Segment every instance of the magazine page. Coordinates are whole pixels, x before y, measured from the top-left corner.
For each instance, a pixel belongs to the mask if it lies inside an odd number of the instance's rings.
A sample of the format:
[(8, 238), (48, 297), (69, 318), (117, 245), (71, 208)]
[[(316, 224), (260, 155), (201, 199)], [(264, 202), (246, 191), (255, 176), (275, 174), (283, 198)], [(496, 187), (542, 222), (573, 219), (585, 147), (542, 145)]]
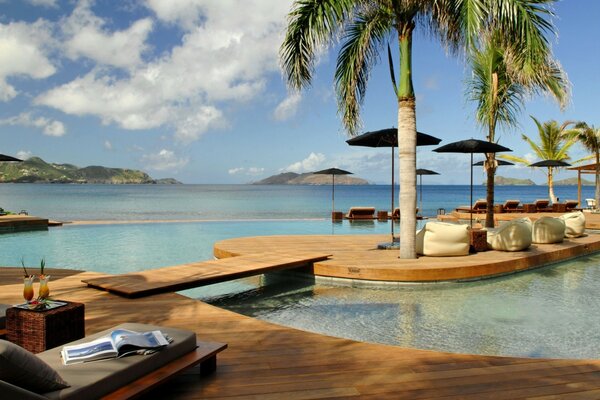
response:
[(111, 338), (116, 348), (121, 352), (125, 351), (133, 347), (136, 348), (146, 348), (148, 349), (161, 347), (167, 345), (168, 341), (160, 331), (150, 331), (141, 333), (122, 329), (111, 331)]
[(117, 357), (118, 351), (109, 337), (103, 337), (90, 342), (77, 345), (64, 346), (61, 352), (64, 364), (68, 364)]

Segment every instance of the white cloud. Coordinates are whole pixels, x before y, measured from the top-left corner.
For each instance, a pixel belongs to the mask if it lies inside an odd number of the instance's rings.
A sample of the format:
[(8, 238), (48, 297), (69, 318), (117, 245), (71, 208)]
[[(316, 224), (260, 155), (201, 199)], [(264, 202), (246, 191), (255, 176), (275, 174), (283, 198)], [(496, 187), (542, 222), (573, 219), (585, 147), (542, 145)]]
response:
[(233, 168), (228, 170), (228, 174), (231, 175), (238, 175), (257, 176), (263, 174), (265, 170), (265, 168), (257, 167), (239, 167), (237, 168)]
[(302, 98), (299, 93), (292, 93), (285, 98), (276, 108), (273, 113), (273, 116), (276, 120), (281, 121), (287, 120), (295, 115)]
[(66, 129), (63, 123), (59, 121), (50, 119), (43, 117), (35, 117), (30, 113), (22, 113), (20, 114), (6, 119), (0, 120), (0, 125), (7, 125), (14, 126), (18, 125), (28, 127), (34, 127), (42, 129), (43, 134), (49, 136), (60, 137), (66, 135)]
[(142, 156), (142, 162), (147, 169), (159, 171), (173, 170), (177, 170), (183, 167), (188, 164), (190, 158), (184, 157), (178, 157), (173, 151), (162, 149), (157, 153), (151, 154), (147, 154)]
[(64, 45), (67, 56), (72, 59), (83, 57), (89, 58), (100, 64), (122, 68), (132, 68), (141, 63), (143, 54), (147, 49), (146, 40), (153, 27), (151, 18), (141, 19), (135, 22), (126, 30), (111, 32), (104, 28), (106, 21), (94, 15), (90, 8), (92, 0), (84, 0), (79, 3), (72, 13), (61, 25), (66, 41)]
[(25, 150), (21, 150), (16, 153), (16, 157), (23, 160), (26, 160), (32, 157), (33, 155), (31, 151)]
[(286, 172), (291, 172), (300, 173), (309, 172), (313, 171), (322, 165), (326, 158), (324, 154), (311, 152), (308, 157), (303, 160), (294, 163), (288, 166), (281, 171)]
[(48, 8), (56, 8), (58, 7), (57, 0), (27, 0), (29, 3), (35, 6), (40, 6)]
[(426, 89), (433, 90), (438, 90), (439, 88), (439, 81), (437, 76), (430, 76), (425, 80), (425, 84), (424, 85)]
[(56, 69), (47, 56), (52, 40), (47, 38), (52, 37), (49, 24), (40, 20), (31, 24), (20, 22), (15, 22), (4, 25), (0, 23), (0, 100), (9, 101), (18, 95), (17, 89), (6, 81), (7, 77), (18, 76), (27, 76), (34, 79), (43, 79), (54, 74)]
[(103, 145), (105, 149), (111, 151), (109, 150), (113, 150), (113, 146), (111, 142), (109, 140), (105, 140)]
[[(278, 51), (291, 1), (271, 0), (223, 1), (175, 0), (167, 2), (147, 0), (146, 4), (161, 21), (176, 24), (184, 31), (181, 43), (157, 58), (147, 61), (140, 58), (144, 48), (143, 44), (149, 28), (143, 20), (133, 23), (128, 30), (119, 32), (128, 38), (124, 43), (117, 32), (108, 32), (106, 23), (92, 13), (88, 2), (83, 2), (67, 20), (65, 30), (73, 36), (69, 44), (72, 57), (84, 55), (100, 63), (129, 67), (125, 74), (116, 74), (110, 69), (95, 68), (86, 74), (39, 95), (33, 103), (55, 108), (69, 114), (98, 116), (105, 124), (115, 123), (124, 129), (139, 130), (168, 126), (173, 127), (177, 141), (188, 143), (198, 139), (206, 130), (225, 127), (227, 118), (219, 103), (230, 101), (249, 101), (264, 91), (268, 75), (278, 71)], [(129, 64), (115, 55), (130, 39), (129, 35), (135, 33), (131, 50), (124, 48), (120, 55), (130, 57), (133, 61)]]

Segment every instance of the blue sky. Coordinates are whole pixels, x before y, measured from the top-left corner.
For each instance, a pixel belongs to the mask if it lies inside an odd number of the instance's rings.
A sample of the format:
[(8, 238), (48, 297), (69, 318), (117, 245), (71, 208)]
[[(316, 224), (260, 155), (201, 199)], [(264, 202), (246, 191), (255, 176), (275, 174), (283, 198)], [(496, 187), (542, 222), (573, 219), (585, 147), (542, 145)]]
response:
[[(305, 172), (335, 166), (353, 171), (356, 175), (377, 183), (390, 182), (390, 150), (349, 147), (337, 112), (333, 84), (336, 48), (321, 55), (312, 87), (300, 94), (288, 92), (279, 67), (277, 55), (291, 1), (275, 0), (129, 0), (118, 2), (103, 0), (0, 0), (0, 153), (26, 157), (34, 155), (51, 162), (143, 169), (154, 177), (174, 177), (186, 183), (248, 183), (283, 171)], [(572, 101), (563, 113), (549, 98), (534, 98), (527, 102), (519, 117), (519, 128), (500, 133), (500, 143), (514, 150), (514, 154), (531, 157), (530, 149), (521, 139), (521, 133), (536, 135), (536, 130), (529, 114), (541, 120), (581, 120), (599, 126), (598, 109), (600, 50), (600, 3), (596, 0), (563, 1), (556, 3), (558, 38), (552, 38), (553, 50), (572, 82)], [(475, 124), (473, 104), (466, 101), (464, 82), (468, 72), (463, 60), (447, 55), (437, 42), (417, 33), (413, 44), (418, 129), (443, 139), (442, 144), (471, 137), (484, 138), (483, 130)], [(397, 110), (385, 61), (373, 68), (362, 115), (364, 132), (397, 125)], [(469, 181), (468, 155), (434, 153), (427, 147), (418, 149), (418, 167), (441, 171), (441, 176), (426, 177), (427, 183), (463, 184)], [(546, 175), (530, 168), (502, 168), (499, 175), (528, 178), (542, 184)], [(579, 146), (570, 153), (573, 160), (586, 154)], [(476, 169), (475, 180), (481, 182), (485, 175)], [(557, 178), (576, 176), (571, 172), (561, 172)]]

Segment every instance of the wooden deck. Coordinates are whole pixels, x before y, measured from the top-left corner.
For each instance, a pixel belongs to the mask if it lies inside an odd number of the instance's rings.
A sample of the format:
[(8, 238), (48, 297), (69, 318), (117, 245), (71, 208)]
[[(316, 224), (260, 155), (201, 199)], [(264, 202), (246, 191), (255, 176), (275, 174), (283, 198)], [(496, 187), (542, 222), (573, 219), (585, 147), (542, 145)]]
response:
[(323, 252), (307, 252), (299, 253), (293, 249), (287, 252), (275, 251), (267, 253), (249, 254), (235, 258), (198, 262), (120, 275), (112, 275), (96, 278), (83, 280), (88, 286), (118, 294), (127, 297), (140, 297), (160, 293), (170, 292), (217, 283), (280, 270), (308, 266), (314, 262), (326, 259), (330, 255)]
[(600, 234), (589, 234), (584, 237), (573, 239), (566, 239), (563, 243), (547, 245), (534, 244), (527, 251), (513, 252), (488, 251), (457, 257), (431, 257), (423, 256), (413, 260), (402, 260), (398, 258), (398, 250), (377, 250), (377, 244), (391, 240), (389, 235), (311, 235), (251, 237), (230, 239), (218, 242), (214, 246), (214, 255), (219, 258), (235, 257), (259, 251), (263, 252), (292, 250), (310, 253), (329, 252), (332, 256), (326, 260), (314, 262), (311, 272), (318, 276), (367, 280), (407, 282), (422, 282), (464, 280), (471, 280), (517, 272), (600, 251)]
[[(56, 298), (86, 303), (86, 332), (90, 334), (126, 321), (166, 325), (195, 331), (202, 340), (228, 343), (228, 349), (219, 354), (218, 366), (215, 375), (200, 378), (197, 370), (191, 371), (150, 394), (144, 398), (195, 399), (501, 399), (600, 399), (600, 360), (560, 360), (509, 358), (444, 353), (357, 342), (304, 332), (267, 323), (240, 315), (171, 293), (136, 299), (127, 299), (107, 292), (90, 289), (80, 281), (100, 276), (96, 273), (49, 270), (49, 274), (57, 278), (51, 282), (52, 295)], [(0, 268), (0, 303), (15, 303), (21, 301), (22, 284), (18, 270)]]
[(6, 233), (23, 231), (38, 230), (47, 230), (49, 225), (48, 219), (25, 215), (4, 215), (0, 217), (0, 233)]

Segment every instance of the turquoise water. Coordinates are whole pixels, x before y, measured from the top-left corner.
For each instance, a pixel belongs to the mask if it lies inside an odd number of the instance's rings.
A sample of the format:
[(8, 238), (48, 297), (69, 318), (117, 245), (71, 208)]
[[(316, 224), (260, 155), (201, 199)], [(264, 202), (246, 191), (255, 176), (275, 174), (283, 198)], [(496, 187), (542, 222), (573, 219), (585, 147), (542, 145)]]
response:
[[(185, 291), (185, 295), (204, 300), (225, 308), (276, 323), (341, 337), (420, 348), (471, 353), (542, 357), (600, 358), (600, 324), (600, 256), (592, 256), (530, 272), (481, 282), (366, 288), (345, 287), (329, 282), (313, 281), (290, 274), (257, 277)], [(186, 220), (191, 222), (96, 225), (67, 225), (49, 230), (0, 235), (0, 266), (19, 266), (22, 256), (27, 265), (38, 265), (41, 258), (45, 258), (49, 266), (115, 273), (149, 269), (212, 258), (212, 246), (217, 240), (245, 236), (292, 234), (320, 234), (389, 233), (390, 222), (334, 223), (329, 220), (331, 188), (311, 186), (188, 185), (176, 186), (0, 185), (0, 207), (11, 210), (27, 209), (31, 214), (62, 220)], [(343, 211), (353, 205), (367, 205), (382, 209), (389, 208), (389, 186), (336, 187), (336, 208)], [(449, 209), (468, 202), (468, 186), (424, 186), (424, 214), (434, 214), (439, 207)], [(547, 196), (544, 187), (497, 187), (497, 202), (517, 197), (524, 202)], [(559, 186), (557, 193), (562, 199), (576, 198), (576, 188)], [(582, 198), (593, 197), (592, 188), (586, 187)], [(475, 197), (484, 197), (483, 188), (476, 188)]]

